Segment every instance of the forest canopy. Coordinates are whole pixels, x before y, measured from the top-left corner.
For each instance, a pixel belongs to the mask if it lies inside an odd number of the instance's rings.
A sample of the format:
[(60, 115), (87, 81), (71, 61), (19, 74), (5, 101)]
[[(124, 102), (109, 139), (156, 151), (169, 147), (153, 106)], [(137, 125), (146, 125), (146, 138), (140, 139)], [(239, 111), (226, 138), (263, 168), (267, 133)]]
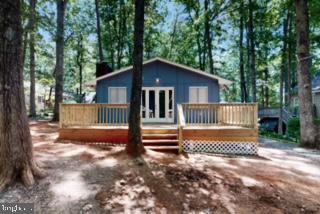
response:
[[(293, 93), (297, 83), (297, 59), (295, 54), (296, 44), (296, 14), (293, 0), (266, 0), (252, 1), (216, 0), (212, 1), (206, 0), (197, 1), (193, 0), (148, 0), (146, 5), (144, 41), (144, 60), (156, 57), (161, 57), (210, 72), (234, 81), (233, 85), (221, 95), (224, 101), (241, 101), (239, 63), (242, 62), (247, 95), (246, 101), (253, 101), (253, 90), (252, 79), (255, 78), (257, 99), (261, 106), (279, 106), (279, 95), (280, 81), (282, 77), (284, 90)], [(72, 94), (76, 94), (81, 85), (85, 93), (91, 90), (85, 87), (85, 83), (95, 78), (96, 63), (100, 61), (97, 38), (97, 8), (100, 16), (101, 36), (101, 41), (103, 60), (107, 62), (111, 68), (116, 69), (132, 64), (134, 4), (132, 0), (113, 0), (109, 1), (89, 0), (69, 0), (65, 11), (64, 54), (64, 92)], [(38, 0), (35, 9), (35, 55), (36, 81), (46, 87), (54, 88), (56, 25), (56, 1)], [(320, 10), (320, 1), (313, 0), (309, 2), (310, 14), (310, 30), (312, 62), (312, 75), (316, 74), (319, 70), (320, 34), (320, 19), (317, 14)], [(29, 59), (30, 50), (28, 44), (32, 7), (29, 1), (23, 1), (23, 18), (25, 53), (24, 59)], [(24, 60), (25, 79), (29, 81), (30, 65), (30, 60)], [(254, 74), (252, 68), (251, 55), (254, 54)], [(80, 65), (82, 70), (82, 81), (80, 81)], [(250, 15), (252, 11), (252, 22), (250, 22)], [(238, 47), (241, 39), (242, 47)], [(284, 51), (284, 41), (287, 45)], [(240, 55), (242, 49), (242, 60)]]

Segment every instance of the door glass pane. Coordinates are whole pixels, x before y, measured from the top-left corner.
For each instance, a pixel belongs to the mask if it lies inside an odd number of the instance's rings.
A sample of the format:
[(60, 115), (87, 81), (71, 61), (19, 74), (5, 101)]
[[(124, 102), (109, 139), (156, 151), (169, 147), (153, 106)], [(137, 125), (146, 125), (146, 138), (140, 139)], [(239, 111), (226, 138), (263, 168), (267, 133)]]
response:
[(169, 118), (172, 118), (173, 116), (173, 91), (171, 90), (169, 90), (169, 113), (168, 111)]
[(144, 89), (142, 92), (142, 118), (146, 118), (146, 99), (145, 101), (146, 97), (146, 92)]
[(155, 97), (155, 92), (154, 90), (150, 90), (149, 93), (149, 118), (155, 118), (155, 100), (156, 102)]
[(166, 111), (165, 106), (166, 108), (165, 103), (165, 90), (160, 90), (159, 93), (159, 118), (164, 118), (166, 117), (166, 113), (165, 109)]

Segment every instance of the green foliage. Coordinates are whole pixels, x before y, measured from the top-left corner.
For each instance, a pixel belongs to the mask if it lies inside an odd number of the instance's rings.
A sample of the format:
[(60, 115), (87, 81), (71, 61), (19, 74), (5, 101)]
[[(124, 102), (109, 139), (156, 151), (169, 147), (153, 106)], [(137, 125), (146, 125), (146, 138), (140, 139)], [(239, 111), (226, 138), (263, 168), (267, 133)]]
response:
[(259, 135), (263, 136), (264, 137), (272, 139), (281, 140), (288, 142), (297, 142), (294, 139), (289, 137), (285, 135), (283, 135), (273, 132), (265, 130), (259, 130)]
[[(288, 123), (288, 136), (289, 138), (294, 139), (295, 142), (299, 142), (300, 140), (300, 122), (299, 118), (292, 118)], [(315, 124), (320, 125), (320, 118), (316, 118), (318, 119), (315, 119)]]
[(299, 118), (292, 118), (288, 123), (288, 133), (289, 137), (294, 138), (297, 143), (300, 139), (300, 122)]
[[(234, 81), (228, 90), (222, 92), (222, 98), (227, 101), (240, 101), (239, 60), (239, 31), (240, 15), (244, 14), (244, 24), (248, 23), (248, 1), (243, 0), (243, 10), (239, 11), (240, 1), (230, 0), (210, 0), (208, 11), (204, 7), (204, 1), (188, 0), (175, 0), (171, 1), (159, 0), (148, 0), (146, 8), (144, 42), (144, 58), (148, 59), (158, 56), (197, 68), (203, 67), (204, 71), (209, 71), (208, 48), (205, 38), (205, 24), (206, 16), (210, 17), (210, 30), (214, 68), (218, 75)], [(293, 0), (263, 0), (253, 1), (254, 29), (255, 35), (258, 100), (260, 104), (266, 104), (266, 89), (268, 89), (270, 106), (275, 106), (279, 104), (279, 87), (281, 60), (281, 51), (283, 40), (283, 21), (287, 16), (288, 10), (292, 16), (292, 32), (287, 40), (295, 47), (296, 34), (295, 29), (295, 9)], [(65, 78), (64, 90), (70, 94), (74, 94), (79, 87), (79, 64), (77, 60), (77, 54), (82, 53), (81, 64), (83, 68), (83, 79), (84, 83), (95, 78), (95, 64), (98, 60), (96, 24), (95, 1), (77, 0), (70, 0), (67, 7), (65, 22)], [(103, 52), (107, 63), (115, 69), (132, 64), (133, 36), (134, 2), (130, 0), (111, 0), (107, 1), (99, 1), (100, 9)], [(56, 18), (56, 1), (37, 0), (37, 15), (36, 56), (37, 82), (49, 88), (54, 86)], [(320, 44), (320, 20), (318, 14), (320, 6), (320, 1), (310, 0), (310, 27), (311, 51), (314, 56), (312, 70), (314, 74), (320, 67), (320, 60), (318, 60)], [(244, 50), (245, 75), (249, 92), (253, 90), (250, 86), (251, 79), (247, 53), (247, 31), (245, 27), (243, 40)], [(28, 18), (30, 14), (29, 1), (23, 1), (23, 28), (27, 29)], [(297, 64), (293, 48), (293, 60), (291, 64), (293, 87), (297, 82)], [(27, 59), (24, 64), (25, 72), (24, 79), (29, 80), (28, 72), (29, 68)], [(83, 46), (79, 46), (79, 38), (83, 38), (82, 42)], [(92, 89), (84, 87), (83, 93)], [(268, 70), (268, 77), (265, 76), (264, 70)], [(28, 58), (28, 48), (25, 56)]]

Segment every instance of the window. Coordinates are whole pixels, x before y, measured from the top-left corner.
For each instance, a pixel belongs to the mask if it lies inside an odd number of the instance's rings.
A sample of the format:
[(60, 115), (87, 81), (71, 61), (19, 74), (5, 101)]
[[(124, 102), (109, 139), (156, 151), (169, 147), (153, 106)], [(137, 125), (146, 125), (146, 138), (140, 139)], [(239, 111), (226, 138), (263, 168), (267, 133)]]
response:
[(192, 103), (207, 103), (208, 101), (208, 87), (189, 87), (189, 102)]
[(109, 87), (108, 90), (108, 103), (113, 103), (120, 104), (127, 103), (126, 87)]

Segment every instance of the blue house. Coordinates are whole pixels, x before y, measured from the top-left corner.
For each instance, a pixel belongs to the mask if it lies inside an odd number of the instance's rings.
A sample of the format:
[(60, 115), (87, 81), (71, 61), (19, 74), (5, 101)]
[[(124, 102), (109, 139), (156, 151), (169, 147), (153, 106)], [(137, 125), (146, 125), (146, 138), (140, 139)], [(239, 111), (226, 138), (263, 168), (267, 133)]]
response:
[[(143, 63), (143, 80), (142, 103), (142, 114), (143, 122), (148, 123), (175, 123), (177, 120), (177, 114), (176, 112), (177, 104), (184, 103), (216, 103), (220, 102), (219, 91), (233, 82), (197, 69), (163, 59), (159, 58), (154, 58)], [(96, 103), (115, 103), (117, 104), (130, 102), (132, 74), (133, 67), (131, 66), (119, 70), (113, 71), (97, 78), (90, 85), (96, 85)]]
[[(212, 152), (228, 154), (257, 154), (259, 141), (258, 122), (258, 103), (220, 103), (219, 91), (233, 82), (200, 70), (159, 58), (154, 58), (143, 63), (143, 77), (141, 111), (142, 123), (141, 128), (143, 145), (149, 149), (158, 151), (191, 152)], [(128, 117), (130, 113), (130, 101), (132, 82), (132, 66), (113, 71), (104, 63), (99, 63), (97, 67), (96, 79), (87, 85), (96, 87), (96, 104), (60, 104), (60, 120), (59, 139), (64, 140), (88, 143), (93, 142), (99, 142), (114, 145), (128, 143), (129, 130)]]

